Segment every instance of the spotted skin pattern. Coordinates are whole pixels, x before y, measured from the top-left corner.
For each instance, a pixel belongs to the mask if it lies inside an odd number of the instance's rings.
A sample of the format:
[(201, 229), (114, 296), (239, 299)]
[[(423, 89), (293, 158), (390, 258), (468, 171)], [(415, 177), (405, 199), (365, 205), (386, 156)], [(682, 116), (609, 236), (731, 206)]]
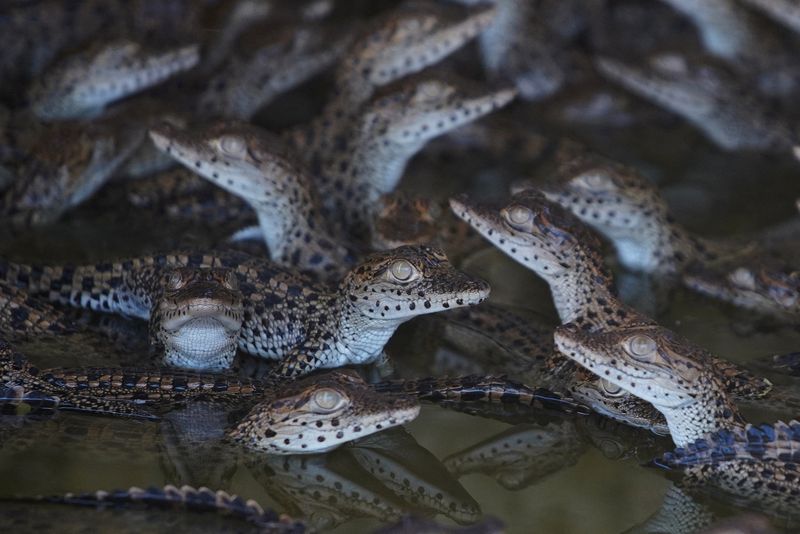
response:
[(789, 511), (795, 508), (800, 494), (800, 469), (796, 462), (800, 457), (800, 424), (796, 421), (757, 426), (746, 424), (716, 371), (709, 363), (712, 359), (701, 349), (667, 329), (656, 325), (624, 327), (605, 331), (588, 332), (573, 323), (556, 328), (555, 342), (561, 352), (581, 365), (654, 405), (666, 417), (672, 438), (678, 448), (656, 462), (685, 471), (685, 484), (700, 486), (711, 485), (766, 510)]
[(307, 171), (296, 164), (294, 154), (268, 132), (247, 124), (234, 122), (219, 122), (203, 130), (183, 130), (166, 123), (151, 130), (150, 136), (157, 147), (210, 182), (241, 198), (255, 211), (272, 260), (283, 266), (304, 270), (326, 279), (339, 278), (354, 261), (354, 255), (345, 247), (337, 244), (338, 239), (318, 209), (319, 201)]
[[(564, 156), (541, 189), (547, 199), (562, 205), (582, 221), (612, 241), (622, 265), (632, 270), (662, 275), (677, 275), (693, 262), (712, 263), (726, 255), (731, 256), (741, 252), (742, 247), (712, 242), (692, 235), (675, 221), (658, 189), (635, 169), (589, 152), (581, 151)], [(516, 189), (523, 189), (525, 185), (519, 184)]]
[(32, 109), (38, 118), (48, 121), (90, 118), (101, 113), (106, 106), (117, 100), (158, 84), (177, 73), (194, 67), (199, 61), (199, 48), (195, 45), (179, 48), (161, 53), (144, 50), (139, 44), (129, 41), (115, 41), (89, 50), (81, 54), (72, 55), (65, 61), (55, 66), (36, 81), (29, 92)]
[[(605, 266), (598, 237), (576, 217), (556, 203), (548, 201), (541, 193), (531, 190), (516, 194), (507, 205), (500, 209), (475, 203), (464, 197), (451, 200), (451, 206), (455, 213), (506, 254), (533, 271), (549, 284), (556, 308), (563, 324), (573, 323), (588, 331), (602, 331), (615, 328), (655, 325), (653, 320), (621, 302), (615, 295), (612, 276)], [(773, 385), (767, 380), (756, 377), (746, 370), (734, 364), (709, 355), (713, 366), (719, 373), (728, 391), (743, 397), (764, 397)]]
[(347, 274), (337, 287), (321, 285), (265, 260), (234, 252), (215, 254), (166, 254), (86, 266), (30, 266), (0, 262), (0, 278), (61, 304), (138, 317), (147, 318), (160, 274), (165, 267), (227, 268), (235, 271), (243, 298), (244, 321), (239, 340), (240, 350), (264, 358), (281, 360), (277, 373), (283, 376), (307, 374), (317, 368), (369, 363), (380, 356), (384, 346), (399, 325), (415, 316), (479, 303), (489, 295), (489, 284), (454, 269), (440, 249), (422, 246), (408, 246), (369, 256)]
[(677, 53), (654, 57), (648, 66), (641, 68), (606, 57), (599, 57), (596, 61), (597, 68), (602, 75), (632, 92), (682, 117), (698, 129), (714, 144), (726, 151), (744, 150), (759, 151), (788, 152), (797, 144), (791, 128), (782, 118), (771, 114), (768, 105), (747, 89), (740, 87), (727, 71), (711, 63), (693, 64)]

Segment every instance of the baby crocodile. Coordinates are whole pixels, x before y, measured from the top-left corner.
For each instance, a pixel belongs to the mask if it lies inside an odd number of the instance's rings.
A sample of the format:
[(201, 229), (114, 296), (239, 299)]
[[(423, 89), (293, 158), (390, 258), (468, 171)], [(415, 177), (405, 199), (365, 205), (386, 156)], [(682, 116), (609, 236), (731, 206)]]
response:
[(353, 254), (345, 247), (337, 244), (338, 240), (319, 208), (320, 204), (308, 173), (296, 163), (292, 154), (280, 141), (261, 129), (247, 124), (227, 122), (217, 124), (199, 132), (178, 129), (167, 123), (152, 129), (149, 134), (156, 146), (209, 181), (242, 198), (257, 214), (262, 234), (273, 261), (280, 265), (311, 272), (325, 278), (339, 278), (354, 262)]
[(664, 199), (654, 185), (634, 169), (591, 153), (580, 153), (571, 156), (561, 163), (541, 189), (548, 199), (559, 203), (610, 240), (615, 246), (620, 263), (628, 269), (664, 276), (682, 276), (683, 283), (695, 291), (747, 308), (790, 319), (798, 315), (800, 303), (800, 288), (795, 271), (788, 263), (771, 252), (772, 244), (762, 248), (753, 242), (710, 240), (692, 234), (674, 220)]
[(5, 336), (23, 337), (28, 336), (42, 336), (63, 334), (72, 331), (74, 328), (63, 314), (48, 304), (32, 298), (23, 290), (0, 282), (0, 337)]
[(599, 71), (610, 80), (623, 86), (634, 93), (681, 116), (705, 134), (708, 139), (719, 147), (727, 151), (744, 150), (786, 152), (793, 150), (796, 144), (796, 137), (790, 125), (772, 113), (768, 105), (746, 88), (742, 88), (726, 70), (709, 61), (694, 63), (676, 52), (653, 57), (645, 68), (638, 68), (610, 58), (600, 57), (596, 62)]
[(106, 106), (115, 101), (157, 84), (178, 72), (192, 68), (199, 62), (199, 51), (196, 45), (178, 48), (161, 53), (144, 51), (139, 44), (129, 41), (115, 41), (91, 48), (80, 54), (72, 55), (39, 78), (29, 91), (32, 110), (37, 117), (47, 121), (91, 118), (100, 114)]
[(60, 407), (104, 414), (146, 416), (147, 412), (135, 411), (136, 406), (156, 403), (167, 409), (182, 401), (208, 399), (213, 402), (246, 407), (249, 399), (252, 406), (247, 414), (225, 432), (227, 439), (248, 449), (275, 454), (295, 454), (327, 451), (353, 439), (413, 420), (420, 411), (416, 397), (405, 393), (379, 392), (353, 373), (332, 371), (285, 383), (244, 381), (222, 376), (119, 368), (115, 369), (36, 369), (6, 344), (0, 348), (0, 367), (2, 382), (8, 386), (23, 388), (25, 392), (37, 391), (56, 401)]
[(554, 341), (561, 352), (586, 368), (651, 403), (666, 416), (672, 438), (678, 448), (659, 461), (669, 467), (684, 470), (686, 485), (711, 485), (766, 509), (787, 511), (795, 509), (800, 495), (800, 470), (796, 463), (800, 458), (800, 422), (753, 425), (745, 423), (717, 371), (710, 363), (713, 359), (709, 354), (667, 329), (657, 325), (632, 325), (604, 331), (590, 332), (574, 323), (557, 327)]
[(225, 269), (184, 268), (166, 269), (150, 299), (152, 303), (149, 311), (151, 345), (163, 349), (163, 360), (166, 365), (180, 368), (204, 371), (224, 370), (230, 368), (235, 357), (244, 316), (241, 294), (238, 289), (238, 279), (233, 271)]
[(0, 262), (0, 278), (65, 305), (146, 318), (152, 306), (151, 291), (165, 267), (227, 268), (235, 271), (243, 297), (244, 322), (238, 345), (244, 352), (269, 359), (281, 359), (278, 374), (287, 376), (309, 373), (315, 369), (373, 362), (380, 356), (384, 346), (399, 325), (415, 316), (480, 303), (489, 293), (488, 283), (455, 270), (440, 249), (422, 246), (407, 246), (369, 256), (351, 270), (336, 287), (323, 286), (268, 261), (233, 252), (214, 254), (173, 254), (150, 256), (95, 265), (35, 267)]
[[(635, 169), (590, 152), (578, 151), (563, 158), (540, 189), (548, 200), (559, 203), (581, 220), (601, 233), (614, 244), (620, 263), (628, 269), (660, 275), (678, 275), (690, 264), (698, 262), (707, 264), (742, 251), (742, 246), (712, 242), (691, 234), (672, 218), (666, 201), (655, 186)], [(517, 184), (514, 189), (522, 189), (524, 184)]]
[[(532, 270), (549, 284), (555, 305), (562, 323), (573, 322), (589, 330), (603, 330), (633, 325), (655, 325), (653, 320), (621, 302), (614, 293), (612, 276), (605, 266), (598, 236), (568, 211), (559, 205), (549, 201), (539, 192), (525, 191), (514, 196), (508, 204), (500, 210), (471, 202), (465, 197), (450, 200), (455, 213), (467, 222), (493, 244), (522, 265)], [(760, 379), (732, 363), (715, 358), (709, 364), (719, 372), (728, 391), (746, 397), (760, 397), (766, 395), (773, 385), (765, 379)]]

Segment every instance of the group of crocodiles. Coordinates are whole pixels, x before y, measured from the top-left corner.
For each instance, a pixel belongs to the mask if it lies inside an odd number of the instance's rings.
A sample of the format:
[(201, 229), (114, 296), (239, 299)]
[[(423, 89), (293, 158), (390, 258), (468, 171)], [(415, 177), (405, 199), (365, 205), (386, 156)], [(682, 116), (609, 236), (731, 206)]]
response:
[[(462, 531), (402, 513), (406, 508), (444, 514), (476, 533), (501, 531), (453, 477), (478, 472), (491, 474), (507, 489), (523, 488), (577, 460), (587, 440), (612, 459), (640, 453), (626, 441), (628, 431), (671, 437), (676, 449), (648, 446), (649, 464), (680, 474), (645, 531), (692, 532), (709, 526), (713, 515), (694, 497), (703, 491), (792, 523), (800, 493), (800, 421), (747, 424), (739, 407), (767, 407), (784, 414), (800, 406), (796, 388), (713, 354), (652, 319), (677, 285), (794, 326), (800, 317), (800, 220), (727, 240), (698, 237), (675, 221), (662, 194), (643, 172), (567, 140), (551, 141), (493, 113), (517, 100), (538, 101), (596, 73), (686, 119), (720, 149), (800, 153), (790, 121), (770, 111), (770, 103), (791, 101), (800, 73), (790, 51), (795, 36), (771, 33), (765, 14), (797, 31), (800, 10), (789, 2), (762, 0), (664, 1), (660, 9), (696, 27), (707, 57), (659, 49), (644, 67), (612, 57), (629, 39), (646, 43), (671, 30), (669, 16), (650, 36), (601, 28), (645, 20), (638, 11), (604, 2), (494, 0), (376, 5), (366, 11), (322, 0), (282, 4), (268, 1), (40, 0), (0, 6), (0, 78), (7, 80), (0, 109), (0, 218), (11, 241), (24, 243), (86, 211), (139, 211), (154, 219), (213, 234), (160, 251), (136, 250), (125, 257), (108, 257), (96, 249), (65, 263), (9, 246), (0, 251), (0, 417), (45, 430), (32, 440), (68, 439), (69, 430), (48, 418), (55, 412), (76, 412), (163, 425), (161, 440), (180, 466), (173, 485), (12, 500), (21, 509), (47, 502), (117, 509), (138, 506), (221, 511), (262, 533), (336, 527), (349, 506), (383, 521), (400, 521), (384, 532)], [(510, 184), (510, 200), (497, 206), (460, 193), (446, 202), (396, 189), (420, 152), (458, 158), (497, 157), (508, 169), (525, 168)], [(41, 367), (19, 351), (34, 339), (124, 334), (126, 327), (101, 327), (77, 309), (147, 322), (147, 348), (132, 365)], [(399, 428), (420, 414), (420, 400), (515, 424), (507, 431), (438, 461)], [(466, 272), (488, 242), (547, 283), (560, 325), (533, 318), (528, 312), (487, 302), (489, 283)], [(268, 465), (270, 494), (297, 517), (290, 518), (203, 484), (219, 484), (220, 477), (192, 474), (185, 457), (222, 472), (241, 455), (255, 473)], [(431, 372), (410, 378), (386, 346), (404, 322), (431, 315), (417, 332), (455, 350), (464, 363), (440, 362)], [(600, 237), (610, 241), (623, 271), (647, 275), (649, 302), (630, 305), (627, 292), (617, 293)], [(276, 133), (256, 125), (265, 108), (280, 116), (273, 99), (304, 110), (299, 120)], [(474, 41), (485, 76), (479, 83), (455, 76)], [(367, 489), (336, 472), (339, 465), (355, 465), (378, 481)], [(325, 97), (310, 96), (307, 82), (328, 71)], [(14, 448), (15, 431), (4, 428), (0, 446)], [(499, 186), (473, 186), (497, 199)], [(601, 110), (614, 122), (616, 100)], [(590, 55), (578, 44), (597, 40)]]

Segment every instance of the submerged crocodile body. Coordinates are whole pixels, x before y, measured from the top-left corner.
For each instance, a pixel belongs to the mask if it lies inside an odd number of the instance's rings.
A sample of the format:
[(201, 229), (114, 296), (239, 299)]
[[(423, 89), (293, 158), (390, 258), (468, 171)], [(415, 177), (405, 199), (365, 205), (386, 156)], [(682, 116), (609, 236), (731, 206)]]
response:
[(479, 303), (489, 294), (488, 284), (454, 269), (439, 249), (421, 247), (405, 247), (371, 255), (349, 272), (337, 287), (319, 285), (293, 271), (281, 268), (268, 261), (238, 253), (157, 255), (95, 265), (36, 267), (7, 263), (2, 265), (3, 278), (15, 285), (46, 296), (54, 302), (101, 311), (136, 316), (151, 307), (145, 282), (154, 281), (153, 274), (161, 273), (165, 267), (227, 268), (235, 271), (243, 298), (244, 320), (238, 346), (245, 352), (264, 358), (282, 360), (277, 373), (285, 376), (306, 374), (320, 367), (336, 367), (346, 364), (362, 364), (374, 361), (381, 355), (384, 346), (399, 325), (415, 316)]
[(710, 364), (711, 356), (676, 334), (658, 325), (635, 325), (604, 331), (590, 332), (573, 323), (556, 328), (555, 341), (560, 351), (586, 368), (651, 403), (666, 416), (672, 438), (678, 448), (656, 462), (684, 472), (684, 483), (689, 486), (715, 486), (736, 499), (775, 513), (790, 513), (795, 510), (800, 496), (800, 477), (797, 462), (800, 457), (800, 423), (794, 422), (758, 426), (746, 424), (728, 393), (716, 370)]
[[(261, 507), (258, 503), (252, 500), (246, 500), (221, 490), (214, 491), (204, 487), (180, 486), (167, 485), (162, 488), (153, 487), (144, 489), (136, 487), (132, 487), (126, 490), (100, 491), (92, 493), (66, 494), (54, 496), (6, 499), (5, 508), (12, 503), (42, 504), (46, 503), (87, 507), (94, 507), (101, 510), (134, 510), (138, 508), (156, 509), (160, 508), (169, 509), (173, 515), (175, 509), (185, 509), (196, 513), (203, 512), (213, 512), (229, 518), (223, 528), (232, 526), (231, 523), (236, 520), (251, 527), (257, 532), (275, 534), (301, 534), (308, 531), (303, 522)], [(129, 527), (134, 529), (145, 528), (150, 519), (146, 522), (136, 521)], [(8, 511), (4, 512), (14, 516), (21, 514)], [(203, 525), (196, 525), (196, 529), (203, 530)], [(41, 509), (36, 507), (30, 508), (41, 513)], [(103, 518), (96, 518), (103, 525)]]
[(13, 287), (4, 283), (0, 283), (0, 336), (43, 336), (64, 334), (74, 330), (74, 325), (60, 312), (48, 304), (30, 297), (24, 290)]

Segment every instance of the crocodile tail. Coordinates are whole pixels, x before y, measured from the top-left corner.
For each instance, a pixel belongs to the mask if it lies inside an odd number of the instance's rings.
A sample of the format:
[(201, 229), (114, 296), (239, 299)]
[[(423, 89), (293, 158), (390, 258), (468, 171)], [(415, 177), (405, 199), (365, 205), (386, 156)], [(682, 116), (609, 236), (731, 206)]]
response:
[(10, 499), (16, 501), (41, 502), (102, 508), (123, 508), (137, 505), (146, 507), (165, 508), (184, 508), (188, 510), (224, 513), (253, 524), (268, 532), (287, 534), (303, 533), (307, 530), (303, 523), (281, 515), (270, 509), (265, 510), (253, 500), (245, 500), (235, 495), (231, 495), (221, 490), (216, 491), (203, 487), (195, 489), (189, 486), (176, 487), (170, 484), (161, 488), (153, 487), (145, 489), (133, 487), (126, 490), (98, 491), (93, 493), (69, 494), (56, 496)]
[(149, 316), (150, 302), (157, 290), (161, 270), (167, 265), (185, 265), (193, 260), (189, 255), (168, 254), (146, 256), (123, 260), (85, 265), (59, 265), (47, 266), (22, 264), (0, 259), (0, 280), (13, 287), (27, 290), (30, 294), (46, 296), (51, 302), (104, 312), (114, 312), (145, 319)]
[(502, 376), (467, 375), (459, 377), (445, 377), (441, 378), (431, 377), (418, 379), (387, 381), (372, 385), (378, 392), (392, 392), (412, 394), (423, 400), (435, 402), (480, 402), (510, 405), (522, 405), (555, 410), (570, 413), (588, 413), (588, 408), (558, 394), (542, 388), (533, 389), (519, 382), (509, 380)]
[(680, 447), (662, 457), (661, 463), (668, 467), (686, 467), (718, 463), (732, 460), (759, 461), (765, 460), (787, 462), (800, 462), (800, 422), (793, 420), (788, 423), (780, 421), (773, 424), (754, 425), (749, 423), (743, 428), (720, 430), (696, 441), (684, 447)]

